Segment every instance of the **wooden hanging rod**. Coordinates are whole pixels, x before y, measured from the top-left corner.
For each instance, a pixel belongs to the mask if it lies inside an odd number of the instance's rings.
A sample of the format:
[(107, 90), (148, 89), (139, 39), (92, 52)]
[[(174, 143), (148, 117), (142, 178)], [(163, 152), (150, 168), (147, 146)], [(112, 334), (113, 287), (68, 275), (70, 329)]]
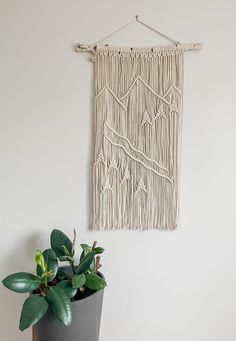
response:
[[(79, 43), (75, 45), (75, 51), (78, 52), (94, 52), (96, 49), (97, 45), (94, 45), (86, 44)], [(175, 45), (183, 49), (185, 51), (198, 50), (202, 49), (202, 43), (187, 43), (183, 44), (177, 44)], [(110, 46), (106, 44), (105, 46)], [(151, 47), (150, 48), (151, 50)]]

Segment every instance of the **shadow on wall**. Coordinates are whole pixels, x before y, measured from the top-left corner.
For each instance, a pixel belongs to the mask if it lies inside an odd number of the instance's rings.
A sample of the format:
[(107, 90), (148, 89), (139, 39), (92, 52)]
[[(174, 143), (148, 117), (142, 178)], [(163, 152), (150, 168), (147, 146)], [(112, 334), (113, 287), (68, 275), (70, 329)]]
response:
[[(23, 302), (27, 298), (27, 294), (21, 294), (15, 293), (7, 289), (1, 284), (0, 289), (0, 309), (1, 331), (1, 335), (8, 335), (7, 341), (23, 341), (30, 340), (31, 330), (29, 330), (22, 332), (19, 329), (19, 323), (21, 310)], [(16, 235), (12, 241), (13, 247), (11, 252), (3, 257), (0, 265), (2, 277), (1, 280), (8, 275), (15, 272), (30, 272), (35, 273), (34, 260), (36, 249), (42, 244), (39, 233), (30, 234), (28, 239), (24, 240), (17, 236)]]

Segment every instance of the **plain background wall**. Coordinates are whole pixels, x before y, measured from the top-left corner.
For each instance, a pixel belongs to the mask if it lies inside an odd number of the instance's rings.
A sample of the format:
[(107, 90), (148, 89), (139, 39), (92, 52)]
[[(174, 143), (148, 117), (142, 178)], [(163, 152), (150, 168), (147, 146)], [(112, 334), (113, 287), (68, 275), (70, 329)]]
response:
[[(236, 244), (235, 173), (236, 169), (235, 150), (236, 145), (235, 130), (236, 23), (235, 18), (236, 4), (235, 0), (180, 0), (150, 1), (126, 0), (84, 1), (40, 0), (0, 0), (0, 106), (1, 110), (0, 133), (0, 278), (14, 271), (33, 271), (35, 249), (47, 247), (51, 228), (62, 228), (71, 235), (73, 227), (77, 229), (79, 241), (91, 243), (95, 238), (106, 250), (103, 259), (103, 271), (106, 275), (108, 284), (105, 295), (100, 341), (152, 341), (236, 341)], [(88, 232), (88, 222), (91, 215), (89, 189), (91, 162), (90, 158), (93, 88), (93, 65), (89, 54), (78, 54), (73, 51), (72, 44), (79, 41), (86, 42), (96, 41), (132, 19), (136, 13), (149, 24), (183, 42), (204, 42), (203, 51), (185, 53), (185, 77), (180, 228), (173, 232), (150, 231), (146, 232), (119, 231), (107, 232)], [(0, 328), (1, 340), (11, 341), (30, 340), (30, 332), (18, 332), (18, 322), (22, 303), (26, 296), (12, 293), (0, 287)], [(108, 41), (112, 44), (130, 46), (152, 46), (164, 42), (157, 36), (134, 22), (130, 28)]]

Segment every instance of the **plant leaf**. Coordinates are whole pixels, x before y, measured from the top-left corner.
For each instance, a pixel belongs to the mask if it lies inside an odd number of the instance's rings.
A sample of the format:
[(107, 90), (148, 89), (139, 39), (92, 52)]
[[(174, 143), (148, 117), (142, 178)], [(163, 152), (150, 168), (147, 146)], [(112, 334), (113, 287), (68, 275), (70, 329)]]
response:
[[(58, 268), (58, 261), (55, 252), (51, 249), (46, 249), (43, 253), (43, 255), (45, 262), (47, 266), (47, 271), (52, 271), (51, 275), (48, 276), (48, 281), (50, 281), (54, 279), (56, 277)], [(43, 272), (39, 265), (38, 267), (37, 265), (37, 274), (38, 276), (42, 276)]]
[(80, 288), (85, 284), (86, 280), (85, 276), (83, 273), (79, 275), (74, 275), (72, 278), (72, 287), (75, 288)]
[(71, 262), (73, 262), (73, 258), (69, 256), (62, 256), (58, 258), (60, 259), (59, 260), (62, 262), (66, 261)]
[(90, 252), (92, 251), (92, 247), (88, 246), (90, 245), (84, 244), (80, 244), (81, 247), (83, 251), (82, 252), (80, 257), (80, 261)]
[(100, 247), (96, 247), (94, 250), (95, 253), (97, 254), (101, 254), (105, 251), (104, 248)]
[(11, 290), (19, 293), (23, 293), (30, 292), (38, 288), (39, 286), (42, 282), (38, 277), (32, 274), (24, 272), (18, 272), (20, 273), (15, 273), (10, 275), (5, 278), (2, 282), (4, 286)]
[(35, 259), (36, 263), (39, 268), (41, 268), (42, 273), (43, 273), (47, 272), (48, 268), (47, 270), (47, 264), (46, 264), (43, 252), (41, 250), (37, 250), (36, 256)]
[(75, 252), (75, 248), (77, 235), (75, 228), (74, 231), (73, 229), (74, 235), (72, 245), (72, 254), (74, 257)]
[(86, 255), (80, 262), (80, 263), (75, 272), (77, 276), (78, 275), (81, 274), (88, 270), (88, 269), (90, 265), (93, 261), (95, 256), (95, 252), (92, 251)]
[(46, 313), (48, 309), (48, 304), (44, 297), (42, 297), (38, 295), (32, 295), (26, 299), (24, 303), (22, 308), (20, 322), (19, 329), (22, 331), (26, 329), (32, 325), (38, 322)]
[(96, 271), (95, 270), (96, 263), (95, 259), (95, 257), (89, 267), (89, 271), (92, 272)]
[(60, 267), (59, 266), (57, 273), (57, 278), (61, 278), (59, 279), (63, 278), (67, 278), (70, 276)]
[(71, 240), (61, 231), (57, 229), (54, 229), (51, 234), (51, 238), (50, 236), (51, 242), (51, 247), (54, 251), (56, 255), (58, 258), (66, 255), (65, 252), (65, 248), (64, 250), (65, 246), (71, 256), (73, 256), (73, 246)]
[(66, 256), (70, 256), (70, 252), (69, 251), (65, 245), (61, 246), (63, 247), (64, 253)]
[(86, 252), (86, 254), (90, 252), (91, 251), (91, 247), (89, 245), (85, 244), (80, 244), (82, 249), (84, 249), (82, 250)]
[(64, 290), (67, 294), (69, 298), (73, 298), (76, 294), (77, 293), (77, 289), (72, 287), (71, 281), (69, 280), (64, 280), (60, 282), (55, 286), (58, 286)]
[(72, 320), (71, 302), (65, 290), (58, 286), (50, 286), (47, 295), (47, 299), (50, 304), (51, 304), (54, 311), (56, 317), (59, 321), (63, 322), (64, 325), (68, 326), (71, 324)]
[(82, 260), (85, 256), (85, 251), (82, 251), (81, 255), (80, 256), (80, 263)]
[(106, 283), (105, 279), (94, 273), (90, 273), (85, 275), (86, 277), (86, 281), (85, 286), (89, 288), (90, 289), (96, 290), (100, 290), (106, 287)]

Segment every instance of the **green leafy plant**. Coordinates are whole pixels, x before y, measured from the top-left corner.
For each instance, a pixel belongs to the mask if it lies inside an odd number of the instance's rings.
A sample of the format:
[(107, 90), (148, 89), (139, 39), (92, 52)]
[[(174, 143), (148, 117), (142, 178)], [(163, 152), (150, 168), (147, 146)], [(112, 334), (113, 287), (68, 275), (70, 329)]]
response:
[[(67, 326), (71, 325), (72, 317), (71, 302), (86, 296), (97, 290), (101, 290), (107, 286), (104, 277), (97, 271), (101, 268), (100, 259), (100, 255), (104, 252), (103, 248), (97, 246), (97, 242), (94, 242), (92, 246), (85, 244), (81, 244), (82, 251), (79, 260), (78, 265), (75, 259), (76, 237), (76, 232), (74, 229), (74, 237), (72, 242), (61, 230), (54, 229), (51, 234), (50, 241), (52, 247), (43, 251), (37, 250), (35, 259), (36, 265), (36, 274), (24, 272), (20, 272), (9, 275), (2, 282), (4, 286), (13, 291), (19, 293), (30, 293), (29, 297), (24, 302), (21, 313), (19, 328), (22, 331), (35, 324), (47, 313), (49, 306), (51, 306), (57, 319)], [(67, 266), (59, 266), (60, 262), (66, 262)]]

